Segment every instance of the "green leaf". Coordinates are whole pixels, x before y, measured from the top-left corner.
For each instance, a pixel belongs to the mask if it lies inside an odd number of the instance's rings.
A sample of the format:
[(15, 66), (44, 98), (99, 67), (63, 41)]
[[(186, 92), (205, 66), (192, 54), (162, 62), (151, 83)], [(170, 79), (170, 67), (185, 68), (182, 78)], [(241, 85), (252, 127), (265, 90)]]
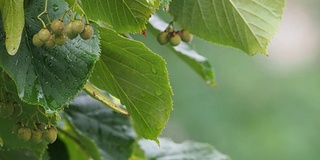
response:
[(32, 150), (24, 149), (13, 149), (15, 150), (3, 151), (0, 150), (0, 159), (3, 160), (31, 160), (42, 159), (39, 157), (35, 156)]
[(165, 7), (170, 4), (172, 0), (161, 0), (160, 2), (162, 7)]
[(173, 1), (170, 5), (170, 12), (178, 23), (184, 28), (188, 30), (193, 34), (208, 41), (220, 44), (234, 47), (240, 49), (250, 55), (253, 55), (259, 53), (267, 54), (267, 48), (270, 40), (274, 35), (277, 29), (279, 23), (282, 17), (283, 11), (285, 4), (285, 0), (220, 0), (216, 1), (208, 0), (181, 0), (177, 1)]
[[(186, 63), (199, 75), (210, 85), (212, 86), (216, 86), (217, 85), (215, 80), (214, 73), (214, 72), (208, 59), (199, 54), (188, 45), (188, 43), (182, 42), (181, 42), (179, 46), (173, 47), (171, 45), (167, 45), (168, 48), (174, 53), (182, 60)], [(168, 25), (168, 23), (164, 22), (157, 14), (153, 15), (149, 21), (150, 25), (148, 25), (148, 31), (150, 31), (153, 35), (158, 36), (158, 34), (166, 29)]]
[(17, 52), (19, 48), (21, 40), (22, 34), (23, 29), (25, 24), (24, 13), (24, 7), (23, 9), (24, 1), (22, 0), (16, 0), (18, 1), (10, 0), (1, 0), (0, 10), (1, 12), (3, 23), (5, 34), (5, 44), (7, 51), (10, 55), (15, 55)]
[[(80, 91), (87, 80), (96, 60), (98, 59), (99, 53), (99, 44), (98, 31), (96, 30), (93, 38), (85, 41), (79, 37), (73, 40), (68, 40), (64, 46), (57, 46), (52, 49), (48, 49), (45, 47), (38, 48), (33, 45), (31, 40), (34, 34), (38, 32), (42, 27), (41, 23), (36, 18), (39, 13), (43, 10), (44, 2), (43, 0), (33, 0), (35, 1), (30, 1), (26, 7), (26, 31), (23, 35), (22, 43), (18, 52), (15, 56), (8, 56), (3, 48), (0, 48), (0, 64), (4, 69), (16, 83), (18, 91), (19, 97), (28, 103), (40, 105), (44, 106), (47, 111), (59, 109), (65, 105)], [(66, 3), (62, 0), (57, 0), (55, 1), (48, 1), (48, 13), (51, 19), (59, 18), (65, 11), (68, 7)], [(67, 15), (63, 22), (69, 22)], [(0, 45), (5, 42), (0, 41)], [(0, 32), (2, 29), (0, 26)]]
[(139, 136), (157, 141), (157, 137), (161, 132), (169, 118), (169, 115), (172, 109), (172, 101), (171, 97), (172, 93), (171, 88), (169, 84), (168, 75), (164, 60), (144, 46), (142, 43), (122, 37), (112, 30), (108, 29), (100, 28), (102, 53), (100, 59), (96, 65), (90, 81), (99, 88), (107, 91), (120, 99), (122, 103), (126, 106), (133, 120), (133, 125)]
[(127, 159), (131, 154), (134, 142), (135, 136), (128, 117), (115, 112), (98, 101), (85, 94), (81, 94), (71, 103), (69, 108), (65, 110), (66, 113), (71, 125), (75, 128), (78, 133), (91, 138), (96, 144), (99, 149), (102, 159), (118, 160), (119, 159)]
[(172, 141), (172, 140), (164, 138), (159, 138), (160, 142), (160, 147), (157, 145), (147, 140), (141, 140), (140, 139), (139, 144), (143, 151), (144, 150), (147, 159), (158, 160), (169, 160), (173, 159), (180, 160), (184, 159), (193, 160), (229, 160), (228, 156), (225, 155), (221, 153), (212, 146), (208, 144), (198, 142), (188, 141), (183, 142), (179, 144)]
[(114, 30), (121, 33), (136, 32), (140, 32), (144, 28), (146, 23), (150, 17), (158, 8), (160, 4), (159, 0), (148, 0), (154, 3), (150, 3), (146, 0), (97, 0), (93, 2), (92, 0), (82, 0), (83, 9), (91, 20), (97, 21), (101, 21), (108, 24), (112, 26)]
[[(98, 160), (102, 159), (97, 146), (89, 137), (92, 137), (90, 136), (85, 136), (71, 124), (72, 119), (70, 118), (63, 118), (62, 123), (58, 123), (58, 131), (59, 129), (58, 135), (60, 139), (64, 142), (67, 148), (69, 156), (69, 159), (82, 160), (86, 160), (91, 159)], [(62, 117), (68, 116), (64, 114), (64, 116)]]

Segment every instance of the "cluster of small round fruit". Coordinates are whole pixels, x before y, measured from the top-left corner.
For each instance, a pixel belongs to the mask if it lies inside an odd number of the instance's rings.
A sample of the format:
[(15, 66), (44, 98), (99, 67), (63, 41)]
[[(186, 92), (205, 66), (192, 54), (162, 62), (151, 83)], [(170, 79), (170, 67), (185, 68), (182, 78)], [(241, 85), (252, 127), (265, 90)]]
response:
[[(13, 121), (17, 121), (18, 120), (19, 122), (14, 125), (14, 127), (13, 132), (17, 134), (20, 139), (25, 142), (30, 140), (35, 143), (40, 143), (43, 139), (48, 142), (52, 143), (56, 140), (57, 136), (57, 131), (56, 127), (52, 124), (46, 126), (44, 123), (40, 122), (35, 123), (33, 129), (29, 129), (28, 125), (24, 125), (20, 120), (20, 116), (21, 117), (27, 118), (25, 116), (21, 116), (23, 112), (22, 106), (19, 103), (15, 102), (7, 101), (4, 104), (1, 100), (0, 102), (0, 118), (9, 118), (13, 120)], [(59, 119), (59, 114), (56, 114), (54, 118)], [(27, 117), (29, 120), (33, 118)], [(37, 112), (33, 114), (38, 114), (38, 110)]]
[(174, 29), (170, 26), (168, 26), (164, 31), (159, 33), (157, 38), (158, 42), (162, 45), (169, 43), (173, 46), (176, 46), (180, 44), (181, 40), (185, 42), (190, 42), (192, 40), (193, 36), (187, 30), (183, 29), (179, 31), (174, 31)]
[[(4, 120), (12, 122), (12, 130), (9, 129), (8, 132), (12, 132), (18, 136), (21, 140), (25, 142), (29, 141), (37, 144), (43, 141), (43, 140), (49, 143), (53, 143), (57, 138), (57, 130), (55, 126), (51, 122), (55, 121), (59, 121), (61, 119), (60, 115), (56, 112), (50, 116), (46, 115), (43, 108), (39, 106), (30, 106), (26, 105), (22, 102), (19, 101), (17, 96), (13, 95), (12, 90), (9, 89), (14, 83), (10, 77), (4, 71), (0, 72), (0, 82), (7, 82), (0, 84), (0, 121)], [(4, 140), (0, 137), (0, 147), (4, 145)], [(2, 84), (7, 84), (6, 87)]]
[(94, 33), (94, 30), (92, 26), (88, 23), (87, 24), (83, 23), (82, 19), (78, 19), (73, 21), (68, 22), (65, 26), (64, 23), (61, 19), (56, 19), (50, 23), (50, 30), (46, 28), (42, 28), (38, 33), (34, 35), (32, 40), (33, 44), (37, 47), (40, 47), (44, 45), (49, 49), (53, 48), (56, 44), (61, 46), (65, 44), (67, 40), (67, 38), (72, 39), (70, 40), (74, 39), (79, 35), (84, 40), (86, 40), (91, 39)]
[(25, 125), (24, 125), (20, 122), (19, 122), (15, 124), (13, 132), (17, 134), (19, 138), (20, 139), (25, 142), (29, 141), (29, 140), (37, 144), (43, 141), (44, 140), (49, 143), (54, 143), (57, 138), (57, 130), (55, 126), (51, 124), (52, 125), (46, 125), (43, 123), (39, 122), (34, 124), (34, 125), (33, 129)]

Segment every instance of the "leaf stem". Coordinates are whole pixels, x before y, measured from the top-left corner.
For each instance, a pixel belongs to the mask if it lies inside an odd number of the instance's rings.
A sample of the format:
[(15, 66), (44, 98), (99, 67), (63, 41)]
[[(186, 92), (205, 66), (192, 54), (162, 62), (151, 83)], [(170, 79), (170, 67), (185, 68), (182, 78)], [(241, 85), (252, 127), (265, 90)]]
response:
[(81, 6), (77, 3), (75, 4), (82, 13), (83, 15), (81, 16), (84, 16), (86, 21), (86, 24), (89, 24), (89, 21), (87, 16)]
[(46, 24), (44, 22), (40, 17), (44, 14), (47, 14), (47, 17), (49, 21), (50, 23), (50, 21), (47, 10), (48, 0), (46, 0), (45, 3), (45, 7), (44, 11), (40, 13), (37, 17), (40, 22), (41, 20), (41, 22), (43, 26), (43, 28), (46, 28)]
[(89, 81), (85, 84), (84, 89), (85, 91), (94, 98), (98, 100), (104, 104), (105, 104), (114, 110), (120, 113), (124, 114), (128, 116), (130, 116), (130, 115), (127, 110), (124, 109), (120, 107), (111, 100), (110, 98), (105, 95), (99, 90), (91, 83)]

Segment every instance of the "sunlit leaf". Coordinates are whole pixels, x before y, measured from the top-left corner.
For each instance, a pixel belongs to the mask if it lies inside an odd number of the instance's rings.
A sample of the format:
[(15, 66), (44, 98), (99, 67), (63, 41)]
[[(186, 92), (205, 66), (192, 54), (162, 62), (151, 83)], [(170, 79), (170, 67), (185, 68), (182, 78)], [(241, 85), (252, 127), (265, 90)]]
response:
[(82, 0), (83, 9), (84, 9), (89, 18), (95, 21), (102, 21), (112, 26), (115, 31), (123, 33), (134, 32), (140, 32), (144, 28), (146, 23), (152, 14), (158, 9), (159, 5), (159, 0), (93, 0), (95, 1), (89, 0)]
[(2, 17), (3, 24), (5, 36), (5, 44), (7, 51), (10, 55), (15, 55), (17, 52), (19, 48), (21, 40), (22, 34), (23, 29), (25, 24), (24, 11), (23, 4), (24, 6), (24, 1), (22, 0), (1, 0), (0, 7), (0, 9)]
[(90, 81), (98, 87), (109, 92), (120, 99), (122, 103), (126, 106), (133, 120), (133, 125), (139, 136), (157, 141), (157, 137), (161, 132), (168, 120), (172, 107), (172, 102), (171, 97), (172, 93), (169, 82), (164, 60), (159, 56), (155, 54), (143, 45), (142, 43), (122, 37), (112, 30), (108, 29), (100, 28), (102, 53), (100, 59), (97, 63), (91, 77)]

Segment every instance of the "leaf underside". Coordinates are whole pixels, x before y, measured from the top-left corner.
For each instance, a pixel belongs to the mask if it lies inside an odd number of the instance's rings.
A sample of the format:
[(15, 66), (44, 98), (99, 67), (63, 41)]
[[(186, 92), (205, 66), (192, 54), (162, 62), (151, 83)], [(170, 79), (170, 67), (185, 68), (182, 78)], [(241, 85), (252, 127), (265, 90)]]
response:
[(182, 0), (178, 1), (173, 1), (170, 5), (170, 12), (178, 23), (184, 28), (188, 30), (193, 34), (201, 38), (214, 43), (230, 46), (240, 49), (249, 55), (253, 55), (259, 53), (267, 54), (267, 48), (271, 38), (273, 37), (277, 29), (279, 23), (282, 17), (283, 11), (285, 4), (285, 0), (219, 0), (215, 1), (209, 0)]

